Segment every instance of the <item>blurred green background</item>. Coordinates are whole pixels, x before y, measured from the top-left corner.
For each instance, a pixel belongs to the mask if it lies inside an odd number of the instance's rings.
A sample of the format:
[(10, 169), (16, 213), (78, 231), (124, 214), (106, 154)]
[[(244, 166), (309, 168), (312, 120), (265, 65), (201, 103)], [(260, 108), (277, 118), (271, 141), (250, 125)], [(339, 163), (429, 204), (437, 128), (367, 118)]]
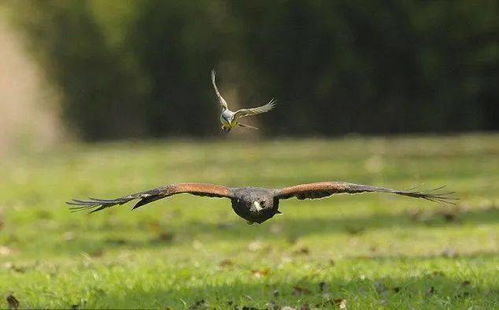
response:
[(217, 68), (221, 90), (234, 107), (260, 106), (274, 96), (278, 101), (278, 109), (255, 120), (264, 130), (258, 133), (270, 136), (329, 136), (350, 133), (368, 134), (477, 131), (499, 129), (499, 25), (497, 1), (369, 1), (365, 0), (345, 1), (238, 1), (216, 0), (181, 1), (63, 0), (6, 1), (12, 10), (11, 20), (24, 35), (30, 53), (42, 68), (50, 84), (60, 94), (59, 103), (64, 126), (79, 137), (90, 141), (120, 138), (184, 136), (215, 136), (219, 134), (216, 102), (209, 78), (210, 69)]

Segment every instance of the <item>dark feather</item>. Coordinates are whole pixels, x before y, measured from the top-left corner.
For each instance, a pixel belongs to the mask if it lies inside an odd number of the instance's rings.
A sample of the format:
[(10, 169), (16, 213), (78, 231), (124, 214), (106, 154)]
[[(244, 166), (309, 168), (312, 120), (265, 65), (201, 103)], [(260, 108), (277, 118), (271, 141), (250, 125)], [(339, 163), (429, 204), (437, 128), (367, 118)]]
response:
[(135, 204), (133, 208), (131, 209), (135, 209), (147, 204), (163, 198), (164, 198), (164, 196), (160, 196), (159, 195), (155, 196), (151, 196), (143, 198)]

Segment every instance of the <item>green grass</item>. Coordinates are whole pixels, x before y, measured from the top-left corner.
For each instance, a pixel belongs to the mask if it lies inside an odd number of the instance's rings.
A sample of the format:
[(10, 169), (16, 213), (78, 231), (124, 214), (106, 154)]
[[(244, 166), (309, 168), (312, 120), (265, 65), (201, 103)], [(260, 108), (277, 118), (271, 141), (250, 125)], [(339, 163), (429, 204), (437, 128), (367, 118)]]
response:
[[(41, 154), (21, 155), (1, 161), (0, 198), (0, 308), (8, 307), (5, 296), (12, 293), (19, 301), (21, 307), (38, 308), (217, 308), (251, 307), (262, 309), (284, 307), (337, 308), (344, 299), (348, 309), (491, 309), (499, 307), (499, 135), (470, 135), (452, 137), (364, 138), (355, 137), (333, 140), (287, 140), (264, 142), (181, 142), (177, 141), (88, 145), (75, 145)], [(232, 212), (229, 201), (181, 195), (159, 201), (132, 212), (128, 206), (116, 207), (96, 214), (70, 213), (63, 202), (72, 198), (113, 197), (176, 182), (208, 182), (239, 186), (249, 185), (278, 187), (322, 180), (339, 180), (405, 189), (417, 185), (426, 190), (445, 184), (461, 198), (457, 206), (441, 206), (426, 201), (380, 194), (342, 195), (314, 201), (283, 200), (280, 207), (283, 214), (261, 225), (248, 225)]]

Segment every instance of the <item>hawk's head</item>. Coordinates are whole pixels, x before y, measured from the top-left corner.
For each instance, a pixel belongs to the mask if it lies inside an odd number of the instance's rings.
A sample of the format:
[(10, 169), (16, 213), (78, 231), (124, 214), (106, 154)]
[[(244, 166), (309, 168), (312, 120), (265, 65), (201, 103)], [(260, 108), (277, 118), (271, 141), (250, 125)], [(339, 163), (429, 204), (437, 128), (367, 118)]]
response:
[(245, 219), (250, 223), (256, 222), (257, 223), (262, 223), (271, 218), (276, 214), (280, 214), (278, 209), (279, 201), (274, 194), (274, 190), (259, 188), (241, 188), (239, 189), (234, 189), (233, 195), (236, 197), (231, 199), (232, 203), (232, 207), (236, 214)]

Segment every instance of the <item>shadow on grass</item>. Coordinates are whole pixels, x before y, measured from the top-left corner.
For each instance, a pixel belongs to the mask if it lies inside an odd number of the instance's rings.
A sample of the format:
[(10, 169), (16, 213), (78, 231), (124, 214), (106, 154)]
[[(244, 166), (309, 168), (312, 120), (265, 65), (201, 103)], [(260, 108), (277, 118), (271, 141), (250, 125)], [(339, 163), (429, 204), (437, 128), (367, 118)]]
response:
[[(391, 214), (378, 214), (360, 217), (317, 218), (308, 218), (304, 219), (294, 218), (285, 218), (286, 214), (279, 218), (275, 219), (273, 223), (266, 223), (256, 227), (259, 228), (267, 225), (265, 234), (262, 234), (257, 237), (272, 239), (280, 234), (269, 234), (268, 231), (272, 225), (280, 225), (282, 230), (281, 234), (288, 235), (292, 235), (297, 238), (308, 235), (317, 234), (344, 233), (353, 235), (360, 234), (379, 229), (388, 229), (396, 227), (408, 228), (417, 227), (445, 227), (463, 225), (476, 224), (497, 223), (499, 219), (499, 209), (492, 206), (492, 208), (461, 211), (448, 209), (431, 212)], [(240, 225), (232, 225), (226, 230), (234, 230), (234, 234), (228, 234), (237, 238), (245, 237), (255, 237), (248, 234), (241, 236)], [(195, 223), (196, 227), (204, 231), (217, 233), (215, 229), (209, 225), (203, 225), (203, 223)], [(228, 236), (225, 231), (221, 237)]]
[[(377, 229), (387, 229), (398, 227), (407, 229), (415, 227), (426, 227), (430, 228), (492, 223), (496, 223), (499, 218), (499, 209), (490, 206), (490, 208), (460, 211), (455, 209), (450, 209), (419, 213), (379, 214), (362, 217), (330, 218), (311, 218), (301, 219), (282, 216), (260, 225), (247, 226), (243, 221), (222, 221), (218, 223), (180, 220), (172, 225), (164, 225), (169, 230), (159, 232), (157, 228), (153, 230), (144, 221), (122, 227), (118, 225), (110, 226), (103, 224), (92, 227), (94, 240), (88, 230), (72, 242), (58, 245), (58, 251), (76, 252), (99, 252), (99, 249), (128, 248), (133, 249), (163, 247), (187, 242), (208, 236), (212, 240), (241, 240), (250, 241), (255, 239), (269, 241), (280, 239), (296, 240), (304, 236), (336, 233), (352, 235), (364, 234)], [(141, 238), (135, 238), (137, 234), (141, 234)], [(130, 239), (131, 233), (134, 238)]]
[[(451, 308), (466, 305), (489, 309), (499, 302), (499, 287), (495, 285), (485, 286), (472, 282), (476, 280), (448, 278), (445, 274), (434, 271), (424, 275), (401, 278), (394, 277), (362, 278), (347, 280), (328, 274), (321, 275), (319, 280), (286, 278), (286, 280), (261, 279), (257, 280), (251, 278), (251, 274), (243, 281), (229, 281), (223, 284), (212, 284), (197, 286), (187, 282), (177, 283), (168, 288), (158, 283), (157, 287), (163, 288), (146, 290), (140, 283), (124, 288), (116, 294), (100, 291), (90, 295), (82, 307), (142, 308), (147, 307), (203, 309), (280, 309), (285, 306), (291, 306), (297, 309), (322, 308), (337, 308), (343, 303), (355, 309), (360, 307), (377, 308), (381, 307), (396, 308)], [(211, 281), (201, 281), (206, 284)]]

